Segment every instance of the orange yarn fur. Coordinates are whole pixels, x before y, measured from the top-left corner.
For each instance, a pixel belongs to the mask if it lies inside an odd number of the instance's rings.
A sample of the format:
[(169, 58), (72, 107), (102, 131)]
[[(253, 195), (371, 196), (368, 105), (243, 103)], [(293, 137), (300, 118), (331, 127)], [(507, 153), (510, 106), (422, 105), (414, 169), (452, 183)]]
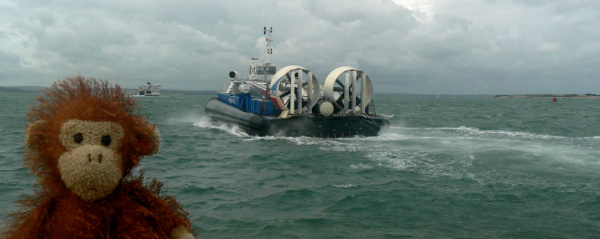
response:
[[(191, 223), (181, 205), (172, 197), (161, 194), (162, 183), (155, 180), (146, 186), (142, 175), (132, 177), (131, 172), (143, 156), (154, 154), (158, 151), (160, 141), (154, 125), (138, 114), (139, 109), (135, 100), (128, 98), (118, 85), (114, 87), (107, 82), (78, 76), (55, 83), (37, 99), (37, 105), (31, 108), (27, 116), (29, 125), (25, 160), (34, 174), (38, 177), (36, 195), (21, 200), (23, 207), (20, 211), (10, 215), (11, 219), (5, 223), (1, 238), (169, 238), (174, 229), (183, 227), (191, 232)], [(122, 179), (113, 191), (108, 196), (91, 202), (84, 200), (67, 188), (62, 180), (57, 160), (68, 150), (61, 144), (59, 136), (62, 125), (72, 119), (101, 122), (108, 121), (120, 124), (126, 133), (116, 153), (122, 157)]]

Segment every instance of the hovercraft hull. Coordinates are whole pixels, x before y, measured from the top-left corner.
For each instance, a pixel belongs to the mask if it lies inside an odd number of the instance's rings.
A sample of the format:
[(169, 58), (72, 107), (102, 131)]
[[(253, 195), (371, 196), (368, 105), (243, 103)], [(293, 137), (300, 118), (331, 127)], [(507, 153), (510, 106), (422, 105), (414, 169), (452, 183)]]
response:
[(205, 108), (212, 121), (229, 123), (237, 125), (247, 133), (251, 135), (266, 136), (280, 136), (293, 137), (302, 136), (313, 137), (334, 138), (360, 136), (377, 136), (381, 130), (388, 127), (390, 123), (388, 119), (382, 116), (370, 116), (368, 117), (360, 115), (352, 116), (328, 116), (302, 115), (292, 116), (288, 118), (281, 118), (261, 116), (243, 111), (221, 101), (217, 98), (212, 98), (206, 104)]

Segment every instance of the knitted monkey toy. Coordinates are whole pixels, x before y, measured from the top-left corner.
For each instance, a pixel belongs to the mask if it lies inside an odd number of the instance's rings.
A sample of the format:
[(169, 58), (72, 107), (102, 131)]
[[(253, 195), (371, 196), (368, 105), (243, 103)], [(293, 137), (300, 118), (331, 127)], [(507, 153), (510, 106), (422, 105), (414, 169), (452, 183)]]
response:
[(192, 238), (191, 223), (182, 207), (173, 197), (161, 193), (162, 184), (154, 179), (148, 186), (141, 175), (133, 177), (132, 169), (137, 166), (142, 157), (157, 153), (161, 141), (159, 132), (154, 125), (138, 114), (137, 102), (127, 96), (118, 85), (113, 86), (107, 82), (78, 76), (54, 83), (27, 113), (28, 122), (25, 159), (37, 179), (38, 189), (35, 195), (20, 201), (24, 204), (21, 211), (14, 213), (6, 224), (0, 238), (68, 238)]

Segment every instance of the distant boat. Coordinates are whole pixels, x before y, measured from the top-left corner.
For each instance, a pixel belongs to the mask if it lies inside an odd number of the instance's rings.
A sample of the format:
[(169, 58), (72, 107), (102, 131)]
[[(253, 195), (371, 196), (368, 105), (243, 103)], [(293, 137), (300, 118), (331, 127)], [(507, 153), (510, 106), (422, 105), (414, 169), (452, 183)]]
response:
[(159, 84), (153, 84), (150, 82), (148, 82), (145, 84), (139, 86), (137, 93), (131, 96), (136, 97), (155, 96), (160, 96), (160, 93), (159, 88), (162, 86)]
[(552, 102), (557, 102), (557, 98), (555, 97), (553, 97)]

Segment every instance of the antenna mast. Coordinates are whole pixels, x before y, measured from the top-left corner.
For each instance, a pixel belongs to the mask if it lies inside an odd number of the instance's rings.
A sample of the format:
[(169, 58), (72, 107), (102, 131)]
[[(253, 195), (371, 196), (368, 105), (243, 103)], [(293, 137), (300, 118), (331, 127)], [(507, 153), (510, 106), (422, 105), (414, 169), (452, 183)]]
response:
[[(270, 29), (267, 30), (267, 29), (266, 25), (264, 28), (263, 35), (265, 35), (266, 47), (266, 53), (268, 56), (268, 62), (266, 62), (266, 64), (270, 64), (271, 62), (272, 49), (269, 43), (273, 41), (271, 34), (273, 30), (271, 26)], [(264, 59), (263, 60), (264, 62)]]

